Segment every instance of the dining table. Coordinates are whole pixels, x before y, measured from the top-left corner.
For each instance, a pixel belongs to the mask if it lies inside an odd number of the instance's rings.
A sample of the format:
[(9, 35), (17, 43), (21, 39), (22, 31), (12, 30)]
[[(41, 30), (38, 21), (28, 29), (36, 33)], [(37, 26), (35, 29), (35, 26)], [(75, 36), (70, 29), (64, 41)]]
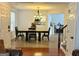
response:
[(48, 31), (44, 30), (19, 30), (18, 33), (25, 33), (26, 35), (26, 41), (30, 40), (28, 38), (28, 33), (32, 32), (36, 32), (38, 35), (38, 41), (41, 41), (41, 34), (44, 33), (48, 33)]

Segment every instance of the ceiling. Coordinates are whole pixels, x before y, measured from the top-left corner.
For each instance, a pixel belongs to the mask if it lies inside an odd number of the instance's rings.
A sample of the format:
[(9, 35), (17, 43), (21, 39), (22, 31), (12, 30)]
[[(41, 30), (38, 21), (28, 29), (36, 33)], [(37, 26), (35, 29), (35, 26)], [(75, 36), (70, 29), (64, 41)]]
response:
[(9, 4), (13, 7), (11, 8), (18, 9), (24, 9), (37, 10), (39, 7), (40, 10), (44, 10), (57, 9), (62, 9), (67, 7), (68, 3), (64, 2), (65, 3), (61, 3), (49, 2), (13, 2), (15, 3), (11, 3)]

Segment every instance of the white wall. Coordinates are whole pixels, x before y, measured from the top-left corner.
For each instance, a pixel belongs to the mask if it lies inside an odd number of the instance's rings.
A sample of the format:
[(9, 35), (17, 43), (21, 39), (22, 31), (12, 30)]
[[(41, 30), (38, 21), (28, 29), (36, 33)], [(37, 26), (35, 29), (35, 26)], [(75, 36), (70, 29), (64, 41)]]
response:
[(18, 21), (17, 25), (18, 23), (18, 28), (21, 29), (27, 30), (29, 27), (30, 24), (31, 26), (30, 22), (31, 24), (33, 22), (33, 18), (32, 13), (34, 12), (28, 11), (23, 11), (19, 10), (17, 14), (18, 14), (18, 19), (17, 19)]
[(1, 25), (0, 38), (1, 39), (5, 42), (4, 43), (5, 48), (11, 48), (11, 35), (10, 37), (11, 33), (8, 31), (8, 27), (10, 18), (10, 11), (11, 9), (9, 4), (7, 3), (0, 3), (0, 15)]

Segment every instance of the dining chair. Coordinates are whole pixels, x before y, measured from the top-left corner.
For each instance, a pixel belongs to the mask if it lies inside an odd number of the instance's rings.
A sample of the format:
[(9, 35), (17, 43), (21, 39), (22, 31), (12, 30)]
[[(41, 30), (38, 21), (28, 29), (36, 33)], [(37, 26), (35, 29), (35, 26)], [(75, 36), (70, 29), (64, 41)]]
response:
[(19, 32), (18, 27), (15, 27), (16, 39), (19, 37), (21, 37), (23, 39), (24, 38), (24, 34)]
[(42, 40), (44, 40), (44, 37), (47, 37), (49, 41), (49, 38), (50, 30), (50, 26), (48, 30), (48, 31), (42, 35)]
[(29, 29), (28, 35), (29, 43), (33, 38), (36, 42), (37, 37), (36, 30), (34, 29)]

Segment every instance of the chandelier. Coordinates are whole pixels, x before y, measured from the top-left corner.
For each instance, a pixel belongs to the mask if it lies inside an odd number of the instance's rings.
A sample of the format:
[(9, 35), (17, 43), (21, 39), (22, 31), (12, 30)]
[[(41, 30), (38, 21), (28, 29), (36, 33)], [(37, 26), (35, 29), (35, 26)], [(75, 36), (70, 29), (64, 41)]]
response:
[(37, 15), (33, 16), (35, 17), (35, 21), (39, 21), (40, 22), (42, 18), (42, 16), (39, 11), (39, 7), (38, 6)]

